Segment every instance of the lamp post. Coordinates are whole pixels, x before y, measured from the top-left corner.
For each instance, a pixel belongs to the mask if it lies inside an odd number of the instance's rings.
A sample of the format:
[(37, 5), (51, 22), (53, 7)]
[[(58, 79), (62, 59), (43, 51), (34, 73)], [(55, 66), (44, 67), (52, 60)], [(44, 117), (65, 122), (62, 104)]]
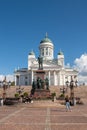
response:
[(5, 90), (9, 89), (7, 88), (11, 86), (11, 81), (7, 82), (6, 80), (6, 76), (5, 76), (3, 81), (0, 81), (0, 86), (2, 89), (2, 100), (5, 101), (7, 96), (7, 91)]
[(66, 83), (67, 87), (70, 87), (70, 98), (73, 105), (74, 105), (74, 97), (75, 99), (74, 94), (74, 87), (76, 87), (78, 83), (77, 79), (75, 82), (72, 78), (70, 82), (67, 80)]
[(11, 81), (9, 81), (8, 84), (9, 88), (11, 85)]
[(6, 92), (7, 88), (11, 86), (11, 81), (7, 82), (6, 79), (6, 75), (4, 79), (4, 80), (0, 82), (0, 85), (3, 89), (3, 94), (2, 95), (4, 100), (6, 97)]
[(6, 79), (6, 75), (2, 83), (3, 91), (3, 99), (7, 98), (6, 97), (6, 93), (7, 87), (8, 85)]
[(67, 88), (64, 87), (64, 84), (62, 89), (61, 87), (60, 90), (65, 97), (65, 95), (66, 91), (67, 93)]
[(19, 95), (22, 93), (24, 88), (20, 88), (22, 87), (20, 85), (17, 89), (16, 87), (16, 92), (20, 94)]

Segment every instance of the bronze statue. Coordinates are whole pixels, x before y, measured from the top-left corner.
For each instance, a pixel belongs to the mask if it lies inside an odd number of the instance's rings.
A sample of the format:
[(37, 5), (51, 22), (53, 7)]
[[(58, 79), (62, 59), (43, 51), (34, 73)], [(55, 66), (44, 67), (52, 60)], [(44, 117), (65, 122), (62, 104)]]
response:
[(41, 89), (41, 80), (39, 76), (37, 79), (37, 89)]
[(45, 79), (46, 89), (49, 90), (49, 79), (47, 78)]
[(39, 69), (43, 69), (43, 58), (39, 56), (38, 58), (39, 68)]

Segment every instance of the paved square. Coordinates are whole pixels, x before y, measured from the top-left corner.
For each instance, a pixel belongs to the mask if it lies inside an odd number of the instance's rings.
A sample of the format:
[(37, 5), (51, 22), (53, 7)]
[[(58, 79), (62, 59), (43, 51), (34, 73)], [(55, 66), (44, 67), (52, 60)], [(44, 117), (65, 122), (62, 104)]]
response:
[(0, 105), (0, 130), (79, 130), (87, 130), (87, 104), (81, 106), (75, 105), (77, 106), (72, 107), (72, 111), (70, 112), (66, 112), (65, 106), (56, 106), (42, 105), (42, 107), (37, 104), (35, 106), (32, 104), (16, 104), (18, 105), (9, 106), (5, 106), (1, 107)]

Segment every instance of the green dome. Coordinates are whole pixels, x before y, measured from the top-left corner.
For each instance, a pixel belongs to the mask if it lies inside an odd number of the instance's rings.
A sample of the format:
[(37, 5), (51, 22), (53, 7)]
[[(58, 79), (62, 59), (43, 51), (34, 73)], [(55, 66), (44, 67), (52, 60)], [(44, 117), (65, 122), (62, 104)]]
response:
[(59, 53), (58, 51), (58, 55), (63, 55), (63, 51), (62, 53), (61, 49)]
[(28, 54), (31, 55), (35, 55), (33, 51), (32, 51)]
[(52, 41), (48, 38), (47, 33), (45, 37), (45, 38), (41, 40), (40, 44), (41, 43), (46, 43), (47, 42), (52, 43)]

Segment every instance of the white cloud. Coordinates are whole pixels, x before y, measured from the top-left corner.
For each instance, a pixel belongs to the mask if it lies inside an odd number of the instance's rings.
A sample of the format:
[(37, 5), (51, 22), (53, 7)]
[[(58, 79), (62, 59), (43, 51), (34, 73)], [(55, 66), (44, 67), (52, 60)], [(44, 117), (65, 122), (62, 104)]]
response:
[[(9, 81), (13, 82), (14, 80), (14, 76), (9, 74), (10, 75), (6, 75), (6, 81), (8, 82)], [(3, 81), (5, 77), (4, 75), (0, 75), (0, 81)]]
[(70, 63), (67, 63), (65, 67), (68, 68), (70, 68)]
[(79, 74), (78, 79), (80, 83), (84, 83), (87, 84), (87, 54), (85, 53), (86, 54), (82, 54), (80, 58), (76, 58), (74, 62), (75, 64), (75, 66), (79, 72)]
[(6, 77), (7, 81), (9, 81), (13, 82), (14, 80), (14, 75), (7, 75)]

